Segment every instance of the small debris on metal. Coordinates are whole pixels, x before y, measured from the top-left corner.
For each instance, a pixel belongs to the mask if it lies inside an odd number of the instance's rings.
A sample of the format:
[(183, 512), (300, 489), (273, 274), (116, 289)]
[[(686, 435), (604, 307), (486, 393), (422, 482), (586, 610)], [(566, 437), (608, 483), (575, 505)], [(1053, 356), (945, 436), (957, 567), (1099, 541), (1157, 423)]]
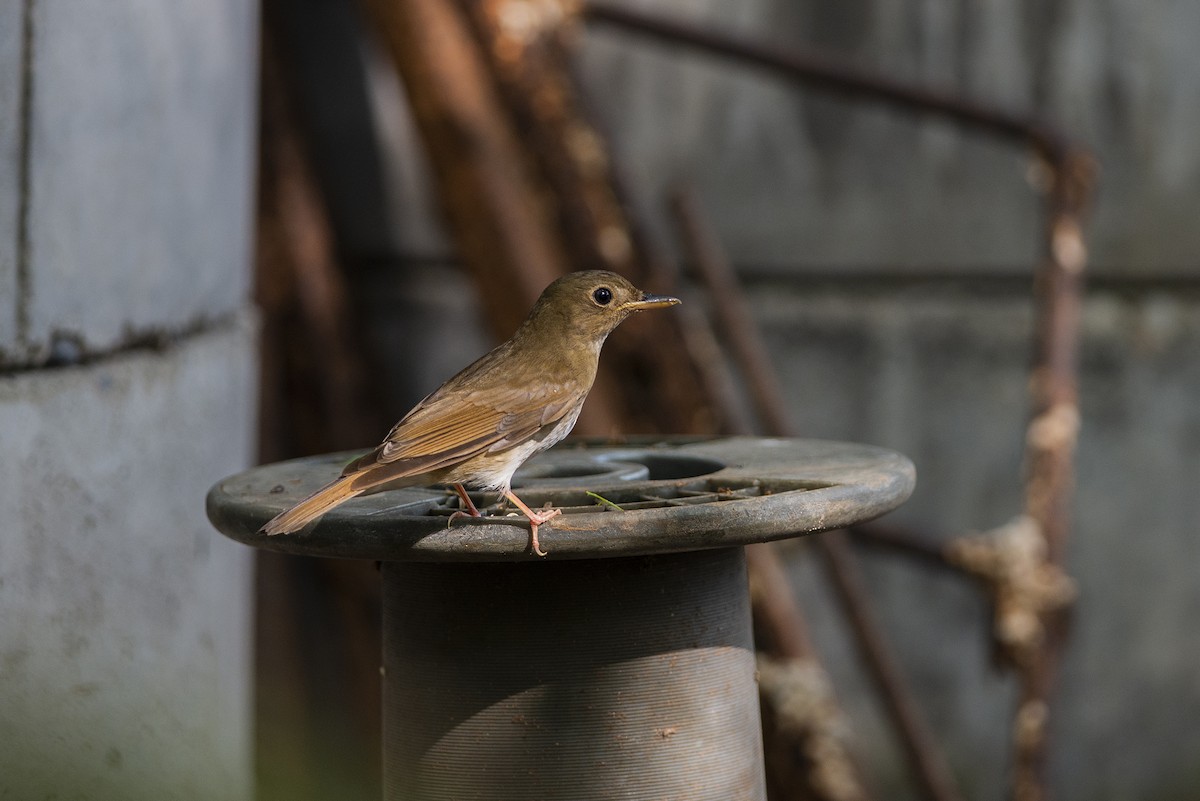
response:
[(589, 491), (585, 491), (585, 495), (595, 500), (598, 505), (618, 511), (625, 511), (622, 507), (595, 492)]

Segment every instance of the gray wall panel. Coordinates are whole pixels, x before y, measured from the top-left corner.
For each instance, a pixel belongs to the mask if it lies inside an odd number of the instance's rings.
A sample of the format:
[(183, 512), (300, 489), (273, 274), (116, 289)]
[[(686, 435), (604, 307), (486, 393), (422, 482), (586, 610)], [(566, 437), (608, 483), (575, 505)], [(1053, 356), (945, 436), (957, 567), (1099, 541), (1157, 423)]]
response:
[[(1081, 594), (1054, 708), (1054, 795), (1110, 801), (1134, 797), (1191, 799), (1200, 755), (1200, 684), (1195, 680), (1200, 648), (1194, 618), (1200, 606), (1200, 539), (1196, 534), (1200, 511), (1200, 360), (1200, 299), (1159, 293), (1118, 293), (1094, 291), (1085, 306), (1081, 394), (1083, 422), (1078, 457), (1075, 521), (1069, 546), (1070, 568)], [(751, 296), (768, 333), (798, 427), (804, 435), (875, 443), (900, 450), (914, 460), (919, 478), (914, 496), (887, 520), (943, 536), (991, 529), (1010, 520), (1021, 508), (1021, 456), (1028, 405), (1026, 390), (1031, 306), (1023, 294), (924, 286), (911, 290), (795, 286), (782, 282), (756, 285)], [(884, 627), (973, 800), (1003, 799), (1015, 683), (991, 667), (985, 634), (991, 612), (971, 583), (924, 569), (898, 556), (871, 553), (866, 560), (868, 585)], [(796, 560), (796, 584), (822, 651), (866, 745), (872, 772), (882, 768), (895, 785), (884, 796), (898, 798), (909, 781), (844, 628), (843, 615), (824, 590), (824, 577), (805, 560)]]
[(250, 282), (245, 263), (251, 251), (254, 136), (257, 14), (255, 4), (244, 0), (208, 0), (166, 4), (141, 0), (37, 0), (34, 6), (31, 166), (29, 338), (42, 349), (57, 335), (78, 338), (90, 349), (104, 349), (120, 343), (127, 333), (179, 326), (229, 313), (242, 304)]
[[(961, 133), (942, 123), (862, 104), (851, 105), (810, 90), (794, 91), (756, 73), (595, 25), (586, 37), (584, 79), (644, 205), (656, 209), (671, 182), (688, 177), (702, 190), (722, 238), (737, 263), (786, 271), (801, 265), (840, 269), (1010, 271), (1024, 269), (1037, 254), (1039, 200), (1026, 182), (1030, 161), (1021, 150)], [(1200, 149), (1194, 145), (1200, 122), (1200, 51), (1193, 43), (1200, 26), (1200, 5), (1184, 0), (1039, 3), (897, 3), (766, 0), (733, 4), (715, 0), (629, 1), (627, 5), (683, 18), (778, 45), (827, 51), (863, 68), (919, 84), (955, 90), (979, 100), (1043, 114), (1094, 149), (1104, 164), (1093, 232), (1095, 269), (1112, 274), (1196, 274), (1200, 247)]]
[(21, 92), (23, 71), (23, 2), (0, 2), (0, 364), (5, 356), (16, 352), (18, 334), (17, 316), (18, 292), (18, 227), (20, 192)]
[(251, 552), (216, 535), (204, 516), (203, 497), (210, 484), (249, 463), (254, 435), (254, 326), (244, 323), (225, 331), (196, 337), (166, 353), (140, 353), (81, 368), (32, 372), (0, 379), (0, 438), (6, 453), (0, 464), (0, 605), (5, 620), (0, 635), (0, 796), (15, 798), (249, 799), (251, 787)]

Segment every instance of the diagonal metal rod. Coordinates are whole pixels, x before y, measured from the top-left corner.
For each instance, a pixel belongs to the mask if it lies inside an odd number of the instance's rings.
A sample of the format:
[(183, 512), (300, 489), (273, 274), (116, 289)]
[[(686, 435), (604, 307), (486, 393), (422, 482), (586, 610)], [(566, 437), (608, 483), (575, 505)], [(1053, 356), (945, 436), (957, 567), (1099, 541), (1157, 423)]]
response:
[(754, 610), (764, 618), (760, 623), (768, 633), (771, 649), (782, 658), (803, 660), (814, 659), (816, 655), (809, 636), (807, 621), (795, 600), (785, 569), (774, 545), (768, 542), (747, 546), (746, 551), (748, 567), (759, 586), (758, 591), (763, 600)]
[[(746, 547), (747, 564), (751, 577), (753, 613), (757, 635), (766, 641), (763, 650), (787, 660), (811, 663), (827, 674), (811, 641), (807, 622), (790, 584), (775, 543), (762, 543)], [(700, 302), (681, 307), (691, 313), (681, 317), (681, 325), (690, 357), (696, 362), (717, 411), (721, 416), (721, 431), (727, 434), (750, 434), (753, 429), (737, 401), (733, 373), (713, 329), (710, 317), (703, 313)], [(861, 779), (859, 767), (847, 753), (830, 750), (828, 741), (823, 744), (816, 741), (830, 732), (819, 726), (806, 732), (802, 749), (806, 753), (820, 753), (818, 761), (837, 763), (851, 772), (835, 783), (838, 790), (830, 795), (831, 785), (814, 778), (826, 772), (812, 766), (801, 769), (804, 787), (797, 789), (797, 776), (788, 774), (783, 765), (777, 764), (770, 778), (777, 783), (771, 796), (869, 801), (872, 797)], [(678, 297), (687, 297), (690, 293), (679, 277), (678, 270), (673, 260), (663, 276), (666, 286)], [(685, 230), (681, 233), (690, 243), (694, 232)]]
[[(722, 249), (710, 227), (705, 223), (693, 192), (681, 190), (672, 197), (671, 204), (692, 265), (699, 272), (711, 301), (711, 312), (725, 331), (734, 349), (738, 368), (745, 376), (752, 403), (768, 432), (778, 433), (792, 429), (782, 390), (765, 344), (757, 333), (756, 322), (741, 294), (738, 280), (722, 254)], [(756, 335), (742, 334), (752, 330)]]
[(901, 735), (902, 745), (913, 764), (917, 778), (927, 794), (933, 799), (957, 799), (962, 797), (945, 758), (924, 721), (919, 705), (907, 685), (899, 665), (883, 635), (881, 624), (871, 608), (862, 572), (844, 531), (831, 531), (819, 536), (818, 541), (839, 599), (856, 635), (856, 644), (878, 687), (889, 714)]
[(599, 0), (587, 0), (583, 7), (585, 19), (630, 33), (648, 37), (670, 45), (682, 46), (717, 55), (778, 74), (791, 81), (816, 89), (860, 98), (896, 108), (941, 116), (960, 125), (973, 127), (992, 134), (1029, 143), (1050, 162), (1058, 163), (1071, 148), (1068, 139), (1052, 126), (1039, 118), (989, 105), (976, 103), (950, 92), (921, 87), (857, 68), (840, 59), (807, 50), (800, 52), (742, 38), (662, 16), (624, 8)]
[(853, 539), (866, 545), (886, 550), (909, 557), (931, 567), (942, 568), (965, 578), (976, 580), (973, 576), (956, 563), (947, 558), (944, 544), (909, 529), (893, 525), (874, 522), (851, 527), (846, 529)]
[[(828, 533), (816, 538), (862, 653), (912, 765), (917, 780), (929, 797), (937, 801), (958, 801), (962, 798), (945, 758), (929, 730), (870, 609), (854, 555), (840, 534)], [(713, 313), (741, 365), (747, 367), (746, 376), (755, 405), (769, 433), (782, 436), (794, 435), (765, 344), (732, 268), (705, 222), (693, 192), (681, 190), (672, 197), (672, 206), (684, 235), (688, 253), (712, 300)]]

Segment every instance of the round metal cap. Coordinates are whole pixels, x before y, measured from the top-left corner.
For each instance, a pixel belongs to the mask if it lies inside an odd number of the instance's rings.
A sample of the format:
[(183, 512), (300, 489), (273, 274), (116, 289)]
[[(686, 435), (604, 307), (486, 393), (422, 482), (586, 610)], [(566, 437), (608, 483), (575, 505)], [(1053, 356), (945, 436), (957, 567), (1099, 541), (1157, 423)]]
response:
[[(869, 520), (898, 507), (911, 493), (916, 479), (912, 463), (900, 454), (876, 447), (828, 441), (775, 438), (734, 437), (696, 441), (647, 440), (619, 445), (569, 441), (528, 462), (513, 480), (514, 491), (532, 508), (551, 506), (564, 512), (539, 528), (539, 538), (550, 559), (579, 559), (703, 550), (786, 538)], [(495, 505), (496, 495), (478, 495), (477, 504), (487, 517), (449, 519), (458, 506), (456, 495), (443, 488), (410, 488), (381, 492), (348, 501), (298, 533), (268, 537), (258, 531), (265, 522), (337, 476), (355, 452), (293, 460), (255, 468), (219, 481), (208, 493), (208, 517), (222, 533), (245, 544), (286, 553), (390, 561), (501, 561), (530, 559), (528, 522), (522, 514)]]

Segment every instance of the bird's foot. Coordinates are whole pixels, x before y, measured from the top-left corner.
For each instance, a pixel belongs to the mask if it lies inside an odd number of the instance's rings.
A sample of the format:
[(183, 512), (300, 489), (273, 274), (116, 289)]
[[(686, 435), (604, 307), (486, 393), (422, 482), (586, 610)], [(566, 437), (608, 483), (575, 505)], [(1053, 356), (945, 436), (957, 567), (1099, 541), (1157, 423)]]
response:
[(460, 509), (453, 512), (449, 517), (447, 523), (447, 528), (456, 519), (460, 517), (481, 517), (482, 515), (469, 496), (464, 486), (457, 482), (453, 487), (466, 509)]
[(538, 556), (546, 556), (548, 552), (541, 550), (538, 539), (538, 526), (556, 516), (561, 514), (561, 509), (550, 509), (540, 514), (534, 515), (530, 515), (531, 533), (531, 539), (530, 543), (532, 552)]
[(530, 543), (532, 552), (536, 555), (544, 557), (549, 553), (541, 550), (538, 538), (538, 527), (552, 518), (561, 514), (561, 509), (549, 509), (538, 512), (532, 510), (513, 493), (509, 490), (504, 492), (505, 497), (514, 503), (529, 519), (531, 527), (531, 536)]

